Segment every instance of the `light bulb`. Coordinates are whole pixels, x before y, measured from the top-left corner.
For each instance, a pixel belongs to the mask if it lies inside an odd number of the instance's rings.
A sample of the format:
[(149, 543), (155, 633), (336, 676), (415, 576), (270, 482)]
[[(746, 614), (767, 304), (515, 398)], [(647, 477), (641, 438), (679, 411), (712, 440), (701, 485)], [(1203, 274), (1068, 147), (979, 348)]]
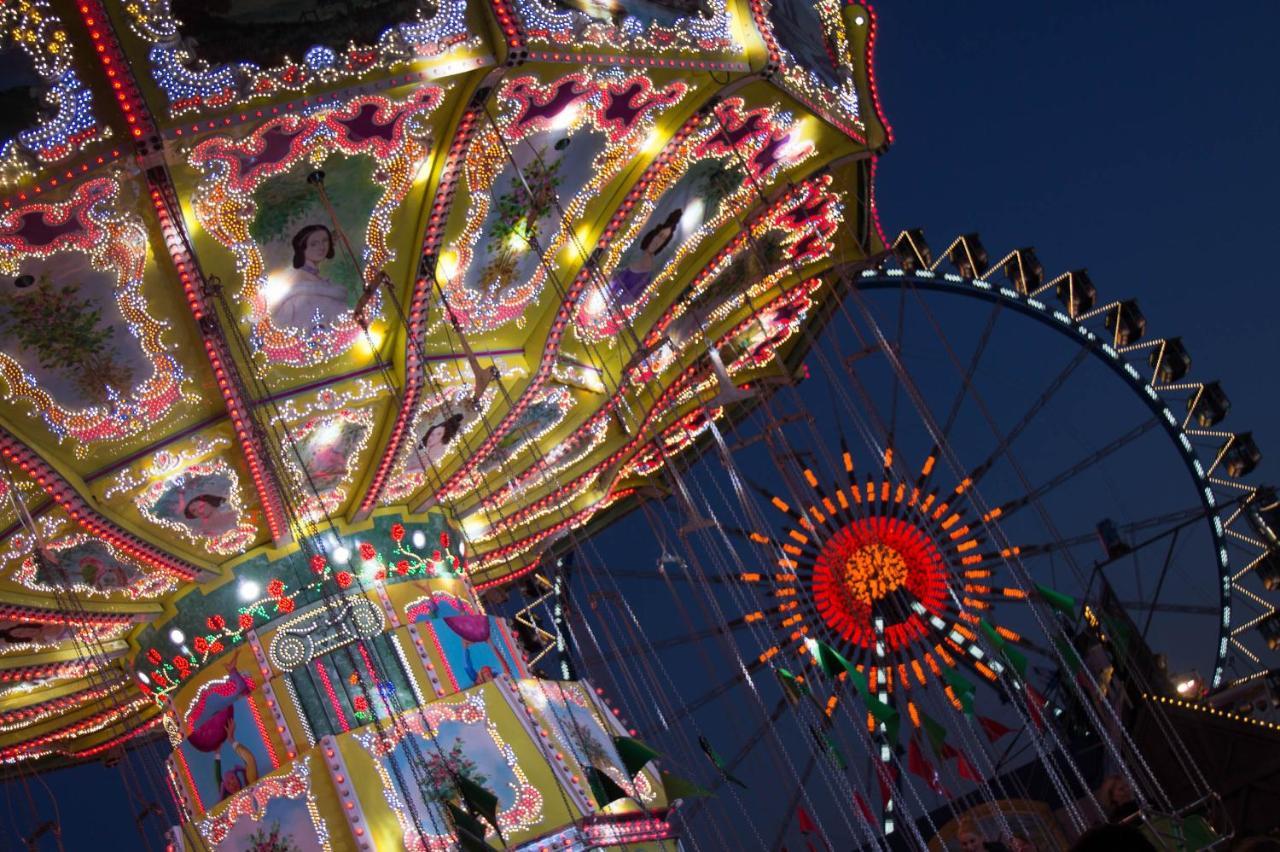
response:
[(179, 628), (174, 628), (169, 633), (169, 638), (174, 644), (179, 645), (185, 641), (185, 635)]
[(345, 565), (350, 561), (351, 555), (350, 549), (344, 545), (340, 545), (334, 550), (333, 555), (334, 560), (339, 564)]
[(426, 537), (424, 532), (420, 530), (415, 530), (412, 535), (412, 543), (415, 548), (420, 549), (424, 548), (426, 544)]
[(238, 586), (238, 595), (241, 600), (246, 602), (256, 600), (259, 596), (261, 592), (261, 588), (257, 582), (250, 580), (242, 580)]

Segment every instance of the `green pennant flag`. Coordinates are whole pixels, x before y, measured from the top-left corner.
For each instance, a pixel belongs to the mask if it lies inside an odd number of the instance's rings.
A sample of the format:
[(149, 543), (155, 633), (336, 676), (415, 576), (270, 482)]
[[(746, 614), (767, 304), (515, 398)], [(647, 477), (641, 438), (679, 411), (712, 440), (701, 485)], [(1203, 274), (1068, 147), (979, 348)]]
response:
[(928, 739), (935, 754), (941, 757), (947, 734), (945, 727), (922, 711), (920, 712), (922, 727)]
[(826, 753), (834, 767), (842, 771), (847, 768), (847, 763), (841, 751), (833, 740), (826, 733), (821, 733), (812, 725), (810, 725), (810, 731), (820, 749)]
[(1053, 608), (1070, 618), (1075, 618), (1075, 599), (1067, 595), (1040, 584), (1035, 584), (1035, 588), (1043, 600)]
[(485, 852), (492, 849), (484, 839), (485, 830), (480, 821), (451, 802), (446, 802), (446, 808), (451, 819), (461, 848), (467, 852)]
[(1020, 678), (1025, 680), (1028, 663), (1027, 658), (1011, 644), (1002, 649), (1003, 656), (1017, 672)]
[(496, 795), (459, 772), (456, 782), (460, 794), (470, 810), (480, 814), (490, 823), (496, 831), (501, 832), (497, 819), (498, 799)]
[(901, 720), (898, 711), (890, 705), (871, 695), (863, 697), (868, 710), (877, 721), (885, 725), (887, 738), (892, 742), (899, 741)]
[(857, 669), (851, 666), (847, 671), (851, 683), (858, 695), (867, 698), (871, 697), (871, 691), (867, 676), (864, 672)]
[(821, 642), (814, 640), (813, 645), (815, 655), (824, 672), (832, 678), (836, 678), (841, 670), (845, 671), (856, 692), (863, 700), (872, 716), (885, 725), (890, 740), (897, 742), (900, 729), (900, 717), (897, 710), (877, 698), (872, 692), (866, 675), (831, 647)]
[(842, 752), (833, 740), (827, 734), (823, 734), (823, 738), (826, 744), (834, 766), (841, 771), (847, 770), (848, 764)]
[(775, 671), (783, 690), (792, 705), (798, 703), (801, 697), (811, 695), (809, 688), (798, 680), (795, 674), (784, 668), (779, 668)]
[(841, 655), (827, 644), (815, 640), (813, 643), (814, 655), (822, 670), (828, 677), (837, 678), (842, 671), (855, 671), (850, 663)]
[(659, 757), (660, 753), (656, 751), (641, 741), (625, 736), (614, 736), (615, 747), (621, 759), (629, 777), (633, 777), (650, 761)]
[(705, 798), (713, 796), (712, 792), (686, 779), (664, 770), (660, 772), (666, 798), (669, 803), (682, 799)]
[(1027, 665), (1027, 659), (1011, 642), (1004, 637), (994, 628), (984, 620), (979, 619), (979, 625), (980, 629), (990, 642), (997, 652), (1001, 654), (1018, 673), (1025, 680)]
[(1059, 636), (1054, 639), (1055, 646), (1061, 655), (1070, 671), (1074, 674), (1080, 671), (1082, 663), (1081, 659), (1074, 646), (1065, 637)]
[(979, 625), (980, 629), (997, 651), (1003, 651), (1008, 641), (1002, 636), (988, 623), (983, 619), (979, 619)]
[(966, 716), (974, 713), (973, 704), (975, 688), (974, 684), (963, 677), (954, 668), (948, 667), (943, 670), (943, 678), (946, 683), (951, 686), (956, 696), (960, 700)]
[(589, 766), (584, 768), (584, 773), (588, 780), (593, 794), (597, 801), (599, 807), (603, 808), (614, 801), (621, 799), (628, 798), (628, 794), (609, 776), (595, 767)]

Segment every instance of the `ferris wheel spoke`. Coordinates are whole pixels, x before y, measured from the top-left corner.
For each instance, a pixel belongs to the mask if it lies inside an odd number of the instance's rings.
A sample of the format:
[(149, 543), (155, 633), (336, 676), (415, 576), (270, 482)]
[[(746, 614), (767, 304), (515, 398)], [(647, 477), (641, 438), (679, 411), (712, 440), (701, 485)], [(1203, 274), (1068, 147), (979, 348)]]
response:
[[(1171, 513), (1166, 513), (1116, 526), (1123, 536), (1157, 527), (1182, 523), (1186, 521), (1197, 520), (1206, 516), (1203, 506), (1197, 506)], [(1031, 545), (1021, 545), (1019, 554), (1023, 559), (1041, 556), (1051, 556), (1066, 549), (1087, 545), (1097, 545), (1097, 530), (1091, 530), (1077, 535), (1064, 536), (1057, 541)]]
[(782, 849), (782, 842), (797, 811), (797, 807), (804, 791), (805, 786), (816, 765), (816, 754), (810, 753), (795, 790), (789, 800), (784, 814), (782, 823), (770, 849)]
[(712, 701), (730, 691), (746, 681), (749, 677), (764, 667), (766, 662), (758, 659), (745, 666), (745, 670), (740, 669), (727, 681), (718, 685), (680, 707), (666, 720), (669, 727), (691, 715)]
[(645, 643), (637, 643), (597, 656), (583, 656), (584, 665), (608, 665), (640, 655), (676, 647), (721, 635), (727, 635), (748, 625), (747, 616), (740, 616), (726, 622), (705, 629)]
[(1120, 602), (1126, 609), (1154, 612), (1184, 614), (1220, 617), (1221, 613), (1220, 607), (1202, 604), (1185, 604), (1140, 600), (1125, 600)]
[[(758, 726), (747, 740), (731, 758), (725, 763), (725, 774), (718, 777), (710, 787), (710, 791), (714, 794), (726, 783), (726, 777), (733, 774), (756, 746), (765, 740), (769, 728), (776, 724), (788, 707), (788, 700), (784, 697), (779, 700), (767, 720)], [(710, 797), (700, 799), (689, 809), (687, 819), (691, 821), (705, 803), (711, 801)]]
[(947, 417), (941, 429), (941, 438), (943, 442), (947, 440), (969, 391), (981, 359), (991, 338), (998, 317), (1003, 307), (1003, 303), (996, 301), (993, 306), (978, 342), (970, 358), (967, 369), (960, 388), (951, 406)]
[[(900, 359), (903, 349), (905, 308), (906, 302), (906, 291), (903, 287), (899, 292), (899, 301), (895, 334), (896, 338), (893, 344), (893, 350)], [(900, 380), (895, 372), (894, 383), (892, 389), (890, 418), (887, 444), (891, 446), (894, 441), (898, 401), (900, 393)]]
[[(984, 476), (1002, 455), (1008, 452), (1014, 442), (1065, 385), (1073, 372), (1086, 360), (1088, 350), (1079, 349), (1065, 367), (1060, 371), (1012, 428), (1000, 439), (995, 448), (984, 461), (971, 471), (970, 477), (975, 483)], [(966, 381), (966, 387), (970, 387), (971, 383)]]
[[(1125, 447), (1159, 425), (1159, 420), (1154, 417), (1145, 421), (1090, 455), (1066, 468), (1049, 480), (1020, 497), (1001, 505), (1001, 517), (1005, 517), (1029, 504), (1037, 501), (1086, 470), (1094, 466)], [(975, 470), (974, 479), (978, 476)]]
[(651, 581), (662, 581), (668, 579), (697, 584), (709, 583), (714, 584), (739, 583), (741, 577), (716, 574), (706, 574), (700, 577), (691, 577), (679, 572), (661, 572), (651, 569), (616, 569), (610, 568), (611, 577)]

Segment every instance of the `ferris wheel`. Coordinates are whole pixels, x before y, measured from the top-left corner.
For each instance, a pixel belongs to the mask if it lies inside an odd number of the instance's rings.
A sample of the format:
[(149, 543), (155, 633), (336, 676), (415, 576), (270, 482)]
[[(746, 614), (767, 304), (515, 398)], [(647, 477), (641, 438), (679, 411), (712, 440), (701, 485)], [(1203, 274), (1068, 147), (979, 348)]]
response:
[[(976, 235), (959, 236), (935, 259), (920, 231), (907, 231), (880, 265), (835, 276), (812, 335), (783, 363), (761, 371), (741, 387), (758, 395), (737, 411), (694, 406), (681, 415), (679, 441), (667, 440), (668, 464), (686, 447), (705, 449), (705, 461), (677, 468), (667, 500), (645, 504), (654, 568), (643, 565), (636, 530), (619, 523), (601, 538), (626, 536), (638, 560), (578, 582), (581, 657), (597, 682), (611, 683), (638, 714), (634, 724), (676, 749), (706, 729), (732, 731), (713, 747), (719, 787), (731, 788), (745, 766), (767, 764), (792, 794), (773, 798), (778, 835), (756, 838), (777, 848), (808, 800), (815, 764), (833, 780), (857, 750), (827, 729), (850, 702), (871, 733), (884, 729), (875, 704), (906, 727), (930, 733), (976, 718), (991, 732), (1039, 728), (1051, 714), (1071, 713), (1072, 676), (1099, 695), (1123, 674), (1154, 696), (1172, 685), (1180, 697), (1224, 695), (1267, 683), (1269, 635), (1277, 616), (1262, 594), (1275, 584), (1273, 492), (1248, 481), (1262, 457), (1249, 432), (1228, 430), (1229, 398), (1218, 383), (1193, 377), (1189, 350), (1180, 337), (1153, 335), (1136, 300), (1102, 298), (1084, 269), (1049, 278), (1031, 249), (1014, 250), (993, 264)], [(995, 745), (969, 735), (970, 756), (950, 767), (950, 789), (1004, 770), (1007, 755), (977, 759), (971, 754)], [(758, 332), (723, 341), (715, 356), (737, 364), (768, 341), (763, 319)], [(557, 596), (531, 580), (520, 616), (537, 633), (536, 606)], [(657, 607), (667, 607), (674, 632), (651, 633)], [(1098, 707), (1073, 707), (1106, 729)], [(637, 672), (620, 675), (619, 665), (644, 658)], [(915, 798), (915, 815), (929, 811), (928, 794)], [(800, 734), (777, 734), (789, 715)], [(734, 790), (756, 814), (753, 793)], [(809, 762), (789, 760), (808, 747)]]

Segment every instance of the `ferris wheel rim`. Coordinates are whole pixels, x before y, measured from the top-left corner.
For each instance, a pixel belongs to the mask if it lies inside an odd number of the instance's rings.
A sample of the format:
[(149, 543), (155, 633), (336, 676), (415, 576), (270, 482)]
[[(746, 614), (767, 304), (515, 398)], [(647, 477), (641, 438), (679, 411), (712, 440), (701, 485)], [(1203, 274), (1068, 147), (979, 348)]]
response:
[[(1207, 471), (1188, 433), (1160, 395), (1160, 389), (1144, 381), (1125, 354), (1064, 311), (1010, 287), (975, 277), (923, 269), (914, 270), (870, 268), (844, 274), (841, 278), (846, 286), (863, 290), (899, 289), (908, 284), (929, 292), (963, 296), (1007, 307), (1020, 314), (1036, 320), (1080, 346), (1121, 379), (1150, 409), (1174, 445), (1194, 483), (1216, 553), (1219, 599), (1218, 636), (1211, 689), (1224, 687), (1228, 654), (1233, 636), (1231, 632), (1231, 607), (1236, 583), (1232, 573), (1225, 523)], [(1255, 493), (1258, 486), (1238, 483), (1247, 495)]]

